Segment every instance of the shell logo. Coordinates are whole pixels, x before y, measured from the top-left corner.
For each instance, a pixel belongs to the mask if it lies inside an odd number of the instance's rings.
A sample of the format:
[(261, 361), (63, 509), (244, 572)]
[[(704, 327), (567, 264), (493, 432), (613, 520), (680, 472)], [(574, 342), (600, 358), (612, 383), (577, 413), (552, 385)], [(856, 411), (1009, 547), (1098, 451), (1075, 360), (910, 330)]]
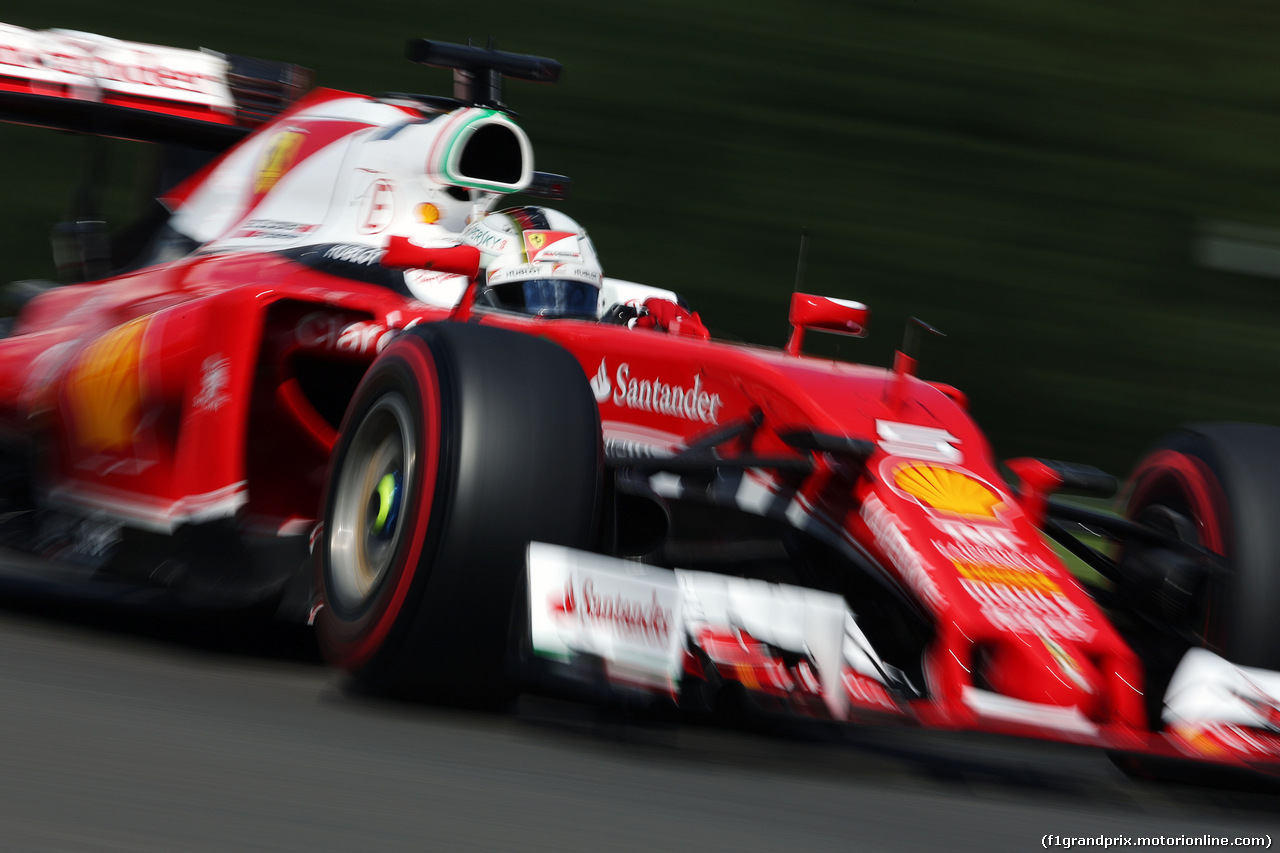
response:
[(67, 377), (66, 390), (78, 443), (92, 452), (126, 449), (133, 444), (133, 436), (138, 426), (141, 403), (139, 368), (142, 339), (149, 317), (134, 320), (108, 332), (89, 344)]
[(1003, 504), (1002, 498), (989, 487), (977, 479), (963, 472), (951, 468), (934, 465), (913, 463), (898, 468), (893, 475), (893, 482), (896, 487), (928, 508), (936, 511), (960, 516), (982, 518), (995, 518), (995, 509)]

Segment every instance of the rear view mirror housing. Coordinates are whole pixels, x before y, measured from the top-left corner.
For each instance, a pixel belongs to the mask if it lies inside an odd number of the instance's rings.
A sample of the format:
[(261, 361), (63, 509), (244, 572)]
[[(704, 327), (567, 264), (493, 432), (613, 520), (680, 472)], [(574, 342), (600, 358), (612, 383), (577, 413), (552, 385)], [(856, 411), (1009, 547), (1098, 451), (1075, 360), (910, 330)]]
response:
[(789, 320), (793, 328), (791, 335), (785, 347), (787, 353), (794, 356), (800, 355), (805, 329), (860, 338), (866, 337), (869, 318), (869, 308), (864, 304), (854, 301), (796, 292), (791, 297)]

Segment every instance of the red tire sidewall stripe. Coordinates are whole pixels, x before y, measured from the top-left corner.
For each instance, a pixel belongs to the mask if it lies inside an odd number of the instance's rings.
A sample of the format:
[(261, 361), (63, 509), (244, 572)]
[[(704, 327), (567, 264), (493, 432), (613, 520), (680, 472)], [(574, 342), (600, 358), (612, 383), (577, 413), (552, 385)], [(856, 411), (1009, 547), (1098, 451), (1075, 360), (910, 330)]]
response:
[(1131, 505), (1142, 506), (1147, 503), (1152, 492), (1157, 491), (1164, 478), (1172, 477), (1182, 488), (1183, 495), (1190, 501), (1201, 538), (1200, 545), (1221, 556), (1226, 556), (1226, 532), (1223, 528), (1222, 517), (1225, 499), (1217, 478), (1207, 463), (1201, 458), (1166, 449), (1155, 452), (1143, 462), (1134, 478), (1136, 485), (1130, 500)]
[(361, 630), (358, 623), (351, 635), (341, 631), (330, 649), (338, 666), (348, 670), (358, 670), (368, 663), (381, 647), (401, 613), (417, 574), (432, 510), (439, 471), (439, 453), (441, 445), (440, 384), (434, 361), (424, 340), (414, 335), (403, 337), (404, 342), (389, 349), (384, 357), (397, 358), (404, 362), (417, 382), (420, 396), (421, 440), (415, 450), (418, 459), (415, 481), (407, 497), (415, 509), (411, 525), (404, 531), (412, 536), (391, 568), (393, 589), (380, 591), (372, 611), (363, 618), (373, 620), (366, 630)]

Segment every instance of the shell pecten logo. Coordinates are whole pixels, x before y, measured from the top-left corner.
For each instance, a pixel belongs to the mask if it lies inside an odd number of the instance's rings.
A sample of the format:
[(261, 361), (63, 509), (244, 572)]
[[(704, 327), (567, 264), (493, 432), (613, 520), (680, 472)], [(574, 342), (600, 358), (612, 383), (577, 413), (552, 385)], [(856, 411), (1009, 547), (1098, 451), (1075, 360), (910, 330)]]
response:
[(122, 449), (130, 446), (139, 423), (141, 400), (139, 366), (142, 340), (148, 317), (131, 321), (108, 332), (88, 345), (68, 376), (66, 387), (70, 409), (73, 413), (76, 438), (81, 445), (93, 452)]
[(931, 510), (970, 518), (995, 518), (997, 508), (1003, 504), (1002, 498), (992, 489), (974, 477), (956, 469), (932, 464), (909, 463), (898, 468), (893, 473), (893, 483), (900, 490)]

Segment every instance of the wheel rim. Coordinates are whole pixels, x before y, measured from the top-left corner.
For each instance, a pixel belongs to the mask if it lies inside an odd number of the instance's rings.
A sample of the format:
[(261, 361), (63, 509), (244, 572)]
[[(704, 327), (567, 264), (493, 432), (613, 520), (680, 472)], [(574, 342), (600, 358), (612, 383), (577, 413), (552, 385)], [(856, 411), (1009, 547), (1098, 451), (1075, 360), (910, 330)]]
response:
[(406, 399), (394, 391), (378, 398), (358, 427), (344, 457), (333, 501), (332, 527), (328, 536), (331, 604), (347, 612), (360, 613), (371, 603), (384, 583), (406, 536), (406, 501), (416, 474), (415, 431)]

